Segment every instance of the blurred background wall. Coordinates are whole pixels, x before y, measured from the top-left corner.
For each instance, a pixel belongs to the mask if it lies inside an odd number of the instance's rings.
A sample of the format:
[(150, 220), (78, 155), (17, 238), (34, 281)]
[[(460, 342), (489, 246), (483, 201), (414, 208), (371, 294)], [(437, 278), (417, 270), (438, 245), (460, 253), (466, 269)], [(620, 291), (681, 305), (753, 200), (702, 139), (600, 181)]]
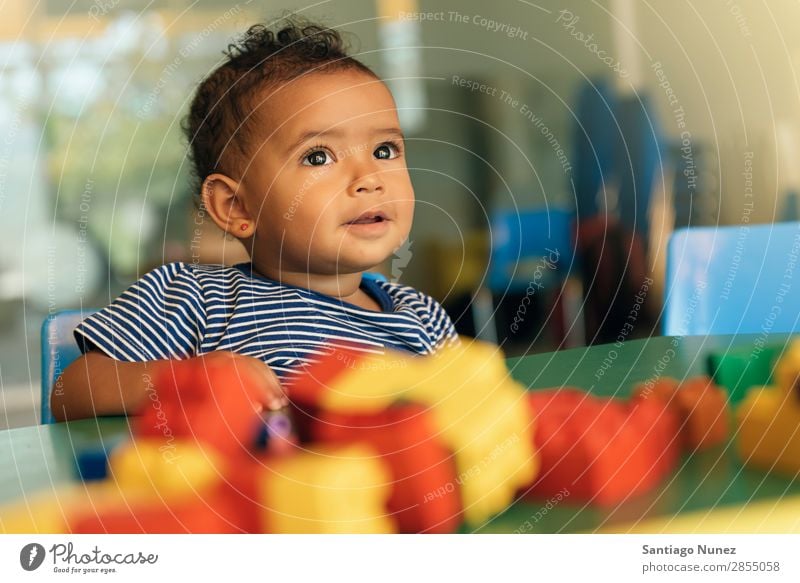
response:
[[(489, 229), (491, 215), (501, 209), (567, 209), (581, 218), (614, 216), (642, 242), (646, 274), (654, 279), (650, 321), (637, 334), (656, 333), (666, 237), (676, 226), (751, 223), (798, 219), (796, 194), (800, 186), (800, 87), (796, 73), (800, 54), (800, 4), (789, 0), (714, 0), (689, 2), (468, 0), (271, 2), (210, 0), (5, 0), (0, 6), (0, 406), (0, 427), (34, 423), (39, 391), (39, 328), (45, 315), (68, 308), (88, 309), (103, 306), (147, 270), (166, 261), (235, 262), (247, 259), (243, 249), (200, 220), (192, 205), (180, 122), (196, 83), (220, 61), (226, 42), (254, 22), (270, 22), (291, 10), (353, 34), (354, 54), (388, 80), (398, 102), (407, 135), (408, 162), (418, 201), (411, 241), (381, 268), (387, 275), (431, 293), (446, 305), (462, 332), (475, 333), (473, 297), (484, 286), (490, 248), (497, 243)], [(525, 330), (507, 343), (509, 354), (559, 347), (550, 332), (552, 311), (541, 307), (539, 316), (525, 319)], [(519, 308), (519, 291), (496, 323), (499, 339)], [(585, 268), (577, 274), (579, 299), (593, 284)], [(598, 340), (580, 325), (571, 344)], [(491, 305), (502, 312), (506, 294), (494, 292)]]

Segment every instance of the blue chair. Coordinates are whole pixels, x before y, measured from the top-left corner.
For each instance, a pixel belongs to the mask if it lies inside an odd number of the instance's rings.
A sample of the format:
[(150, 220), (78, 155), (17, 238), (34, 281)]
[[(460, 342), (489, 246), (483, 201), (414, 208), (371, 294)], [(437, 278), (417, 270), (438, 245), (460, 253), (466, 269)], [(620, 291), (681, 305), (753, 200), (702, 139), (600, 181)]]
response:
[(57, 312), (48, 316), (43, 323), (41, 331), (41, 356), (42, 360), (41, 379), (41, 423), (45, 424), (54, 423), (55, 419), (50, 408), (50, 395), (57, 378), (69, 364), (79, 357), (81, 353), (72, 332), (79, 322), (92, 314), (95, 310), (66, 310)]
[(800, 222), (759, 225), (680, 229), (672, 235), (668, 244), (663, 334), (676, 336), (689, 335), (790, 333), (800, 330)]
[[(476, 327), (476, 337), (489, 342), (497, 342), (496, 328), (493, 317), (495, 309), (491, 296), (512, 293), (526, 293), (530, 290), (537, 294), (542, 290), (552, 290), (564, 283), (574, 264), (574, 227), (575, 215), (572, 210), (552, 208), (542, 208), (531, 210), (503, 210), (492, 213), (490, 217), (490, 257), (485, 286), (478, 290), (473, 300), (472, 309)], [(582, 338), (583, 332), (577, 312), (581, 300), (569, 297), (564, 305), (566, 309), (565, 319), (567, 324), (572, 324), (575, 337)], [(563, 300), (563, 289), (556, 300)]]

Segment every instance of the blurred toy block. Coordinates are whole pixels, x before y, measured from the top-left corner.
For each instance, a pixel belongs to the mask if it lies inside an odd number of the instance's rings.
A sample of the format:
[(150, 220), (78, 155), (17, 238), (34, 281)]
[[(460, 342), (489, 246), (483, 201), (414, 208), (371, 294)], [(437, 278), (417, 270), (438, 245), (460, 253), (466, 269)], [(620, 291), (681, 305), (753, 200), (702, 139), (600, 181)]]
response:
[(533, 445), (533, 419), (527, 406), (527, 393), (520, 387), (511, 383), (488, 391), (478, 401), (454, 395), (431, 408), (441, 438), (455, 454), (466, 521), (476, 524), (483, 522), (493, 515), (506, 509), (513, 500), (517, 491), (533, 481), (539, 469), (538, 455)]
[(292, 403), (301, 410), (321, 410), (346, 413), (376, 413), (385, 409), (402, 397), (409, 387), (419, 380), (419, 370), (417, 361), (423, 361), (427, 359), (389, 350), (384, 354), (366, 354), (345, 346), (334, 349), (326, 357), (305, 366), (300, 374), (293, 378), (289, 387)]
[(791, 394), (796, 404), (800, 399), (800, 340), (793, 340), (789, 344), (785, 351), (779, 358), (775, 367), (775, 380), (777, 385), (784, 393)]
[(734, 405), (742, 401), (750, 387), (769, 385), (772, 381), (773, 365), (783, 350), (783, 345), (767, 345), (751, 348), (732, 348), (728, 350), (712, 352), (707, 358), (708, 373), (717, 385), (727, 390), (729, 402)]
[(736, 418), (738, 423), (737, 442), (737, 449), (745, 464), (751, 465), (768, 470), (773, 470), (795, 478), (800, 472), (800, 382), (800, 341), (793, 340), (776, 364), (774, 376), (777, 386), (752, 388), (736, 410)]
[(108, 460), (108, 452), (103, 448), (89, 448), (76, 453), (76, 462), (78, 477), (83, 481), (88, 481), (101, 480), (106, 478), (108, 474), (107, 462)]
[(737, 440), (737, 450), (744, 463), (769, 471), (776, 471), (794, 478), (800, 474), (800, 403), (796, 394), (777, 387), (762, 387), (751, 389), (736, 411), (736, 417), (738, 425)]
[(112, 534), (219, 534), (244, 532), (236, 523), (229, 520), (231, 513), (225, 510), (229, 502), (225, 496), (219, 495), (216, 486), (210, 489), (194, 492), (179, 496), (172, 495), (165, 498), (155, 498), (123, 500), (114, 506), (96, 509), (87, 504), (78, 510), (73, 510), (68, 519), (68, 531), (75, 534), (107, 533)]
[(501, 351), (495, 346), (464, 338), (461, 343), (446, 348), (435, 354), (422, 357), (394, 351), (377, 354), (358, 352), (347, 347), (337, 348), (324, 358), (305, 367), (302, 373), (292, 380), (291, 389), (292, 401), (302, 408), (318, 408), (333, 412), (354, 413), (379, 412), (402, 398), (431, 405), (437, 404), (451, 396), (468, 394), (483, 398), (489, 389), (512, 381), (504, 363)]
[[(499, 350), (467, 340), (430, 358), (391, 352), (379, 355), (358, 353), (351, 348), (337, 349), (299, 374), (288, 387), (294, 410), (259, 415), (255, 381), (234, 363), (175, 362), (158, 370), (139, 416), (133, 420), (133, 439), (109, 453), (87, 450), (77, 463), (84, 479), (95, 478), (63, 508), (53, 501), (61, 492), (41, 500), (35, 508), (15, 506), (2, 516), (2, 527), (9, 530), (66, 532), (161, 533), (198, 532), (327, 533), (454, 532), (463, 520), (479, 524), (509, 506), (518, 491), (532, 482), (538, 468), (527, 391), (509, 377)], [(302, 428), (298, 443), (293, 426)]]
[(426, 405), (437, 431), (437, 438), (454, 454), (465, 520), (478, 523), (503, 510), (513, 501), (515, 492), (533, 480), (539, 467), (533, 447), (533, 428), (524, 388), (510, 378), (499, 348), (464, 338), (460, 344), (446, 348), (433, 356), (419, 357), (391, 352), (380, 355), (353, 354), (347, 351), (336, 351), (319, 363), (313, 364), (290, 387), (292, 398), (299, 408), (298, 415), (301, 436), (312, 440), (314, 435), (305, 429), (320, 412), (351, 414), (379, 413), (401, 400)]
[(306, 450), (296, 455), (269, 460), (265, 476), (260, 482), (260, 499), (263, 514), (262, 523), (266, 528), (262, 532), (287, 533), (357, 533), (368, 534), (396, 532), (397, 528), (386, 507), (391, 491), (391, 474), (375, 450), (363, 444), (348, 446), (325, 446)]
[(387, 503), (387, 511), (397, 523), (401, 533), (452, 533), (460, 526), (462, 507), (453, 454), (441, 443), (429, 412), (423, 406), (410, 404), (391, 407), (382, 413), (359, 415), (347, 415), (339, 413), (325, 413), (313, 424), (314, 441), (331, 444), (361, 442), (367, 443), (376, 450), (390, 472), (391, 495)]
[(219, 459), (217, 453), (184, 438), (173, 442), (166, 450), (163, 440), (152, 438), (138, 439), (115, 450), (109, 458), (110, 478), (108, 488), (116, 487), (124, 502), (111, 507), (97, 509), (89, 505), (72, 509), (68, 519), (68, 531), (76, 533), (106, 532), (111, 533), (212, 533), (241, 532), (240, 528), (225, 518), (225, 498), (216, 494), (220, 487), (219, 477), (224, 471), (223, 461)]
[(440, 433), (440, 437), (455, 454), (466, 522), (477, 524), (506, 509), (514, 499), (516, 492), (532, 482), (539, 469), (538, 455), (533, 445), (533, 419), (527, 404), (527, 391), (510, 377), (500, 350), (496, 346), (464, 339), (460, 344), (446, 348), (431, 358), (418, 359), (417, 379), (408, 389), (408, 398), (428, 405)]
[(642, 400), (630, 404), (615, 400), (595, 397), (579, 389), (532, 390), (529, 397), (530, 407), (536, 417), (535, 446), (541, 458), (540, 475), (529, 492), (532, 497), (548, 498), (566, 490), (573, 499), (603, 505), (612, 505), (649, 490), (673, 470), (677, 459), (677, 425), (675, 416), (662, 402)]
[(166, 446), (174, 439), (192, 440), (224, 455), (233, 455), (246, 452), (256, 443), (259, 429), (263, 424), (258, 411), (258, 385), (252, 381), (251, 372), (233, 363), (182, 361), (171, 361), (170, 366), (161, 366), (153, 378), (153, 385), (147, 389), (148, 398), (141, 407), (140, 413), (134, 420), (134, 432), (137, 436), (164, 440)]
[(710, 448), (726, 442), (729, 435), (729, 425), (727, 405), (727, 394), (708, 377), (698, 376), (689, 379), (681, 384), (673, 378), (662, 378), (637, 385), (633, 392), (633, 401), (644, 401), (651, 399), (661, 400), (674, 412), (678, 421), (678, 440), (683, 450), (690, 452)]
[(110, 478), (122, 491), (133, 492), (144, 492), (159, 498), (185, 494), (204, 489), (216, 483), (224, 472), (224, 458), (214, 451), (187, 440), (176, 441), (173, 448), (165, 450), (162, 439), (138, 439), (115, 450), (109, 458)]
[[(86, 504), (89, 498), (97, 500), (97, 504), (102, 505), (102, 497), (108, 498), (109, 492), (104, 484), (96, 482), (86, 484), (66, 485), (55, 490), (38, 493), (27, 497), (23, 503), (17, 502), (0, 507), (0, 532), (7, 534), (55, 534), (67, 532), (66, 515), (70, 509), (79, 507)], [(112, 499), (115, 505), (120, 499), (117, 493)]]

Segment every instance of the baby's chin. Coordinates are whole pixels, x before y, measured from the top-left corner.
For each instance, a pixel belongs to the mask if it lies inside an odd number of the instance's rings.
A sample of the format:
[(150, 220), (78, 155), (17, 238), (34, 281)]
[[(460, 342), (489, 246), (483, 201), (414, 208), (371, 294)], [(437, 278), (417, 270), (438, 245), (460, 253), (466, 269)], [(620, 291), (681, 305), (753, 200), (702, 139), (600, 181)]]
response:
[(345, 274), (360, 273), (374, 271), (379, 271), (382, 266), (389, 256), (382, 256), (378, 259), (364, 260), (362, 259), (357, 261), (344, 259), (340, 261), (335, 271), (339, 274)]
[(371, 271), (379, 267), (392, 257), (397, 247), (396, 245), (392, 245), (387, 241), (364, 245), (359, 245), (347, 250), (342, 250), (336, 260), (337, 266), (341, 274), (342, 267), (352, 272), (356, 272)]
[(360, 273), (372, 271), (379, 271), (385, 261), (391, 257), (392, 253), (380, 253), (368, 256), (361, 254), (354, 256), (341, 255), (337, 258), (323, 265), (314, 265), (310, 266), (310, 271), (315, 271), (320, 274), (331, 275), (342, 275)]

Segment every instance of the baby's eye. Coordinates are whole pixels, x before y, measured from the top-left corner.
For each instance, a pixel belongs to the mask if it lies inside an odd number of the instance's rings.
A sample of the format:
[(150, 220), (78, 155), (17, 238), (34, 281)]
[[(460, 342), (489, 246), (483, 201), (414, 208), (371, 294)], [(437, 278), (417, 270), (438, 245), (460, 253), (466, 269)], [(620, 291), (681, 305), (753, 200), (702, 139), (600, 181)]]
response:
[(333, 162), (333, 159), (327, 151), (322, 149), (317, 149), (303, 156), (302, 164), (312, 166), (320, 166), (329, 164)]
[(379, 145), (374, 152), (375, 158), (380, 159), (392, 159), (396, 158), (399, 154), (399, 148), (397, 145), (390, 143), (386, 143)]

